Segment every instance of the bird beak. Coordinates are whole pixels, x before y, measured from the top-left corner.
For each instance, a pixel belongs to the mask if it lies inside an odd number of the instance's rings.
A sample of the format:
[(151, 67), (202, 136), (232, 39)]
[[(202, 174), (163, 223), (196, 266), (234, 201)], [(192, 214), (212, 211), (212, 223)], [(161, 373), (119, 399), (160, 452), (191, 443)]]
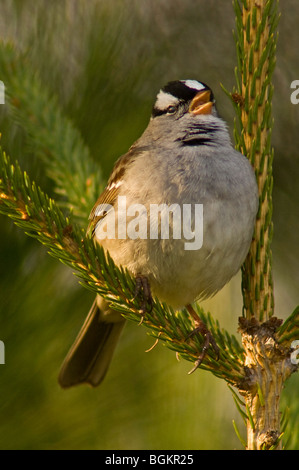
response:
[(204, 114), (210, 114), (212, 113), (212, 109), (213, 103), (211, 100), (211, 92), (208, 90), (198, 92), (195, 97), (193, 99), (189, 107), (189, 112), (195, 115)]

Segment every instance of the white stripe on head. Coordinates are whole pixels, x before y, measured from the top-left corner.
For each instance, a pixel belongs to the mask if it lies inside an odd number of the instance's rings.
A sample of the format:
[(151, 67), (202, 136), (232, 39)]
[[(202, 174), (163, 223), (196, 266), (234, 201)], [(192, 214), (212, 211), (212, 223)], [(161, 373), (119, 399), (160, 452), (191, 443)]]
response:
[(163, 110), (167, 109), (167, 107), (171, 105), (175, 105), (179, 103), (179, 99), (172, 95), (172, 94), (164, 92), (165, 91), (160, 90), (157, 96), (157, 99), (154, 107), (158, 109)]
[(195, 80), (182, 80), (182, 84), (183, 83), (189, 88), (194, 89), (200, 91), (206, 88), (206, 86), (202, 84), (202, 83)]

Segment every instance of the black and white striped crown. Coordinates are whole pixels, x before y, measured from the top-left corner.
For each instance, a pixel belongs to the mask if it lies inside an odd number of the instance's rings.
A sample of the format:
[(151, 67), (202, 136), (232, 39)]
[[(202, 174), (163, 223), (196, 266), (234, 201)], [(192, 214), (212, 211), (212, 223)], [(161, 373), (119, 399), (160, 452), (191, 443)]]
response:
[(175, 107), (183, 103), (189, 103), (200, 91), (209, 90), (211, 93), (211, 101), (214, 101), (214, 99), (212, 91), (205, 83), (194, 80), (179, 80), (177, 81), (172, 81), (166, 84), (159, 92), (156, 99), (152, 112), (152, 116), (154, 117), (159, 115), (166, 114), (171, 107)]

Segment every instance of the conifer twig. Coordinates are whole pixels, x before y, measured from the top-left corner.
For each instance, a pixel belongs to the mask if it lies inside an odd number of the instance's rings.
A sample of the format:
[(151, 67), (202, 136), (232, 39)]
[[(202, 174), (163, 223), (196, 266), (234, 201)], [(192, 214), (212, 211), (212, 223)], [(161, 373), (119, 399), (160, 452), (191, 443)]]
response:
[[(86, 236), (83, 230), (70, 218), (64, 215), (53, 199), (49, 198), (35, 183), (31, 182), (27, 172), (23, 173), (17, 163), (13, 165), (8, 157), (0, 147), (0, 213), (7, 215), (30, 236), (34, 237), (48, 248), (50, 254), (75, 270), (76, 274), (80, 279), (83, 286), (102, 296), (110, 302), (111, 306), (122, 313), (126, 318), (140, 323), (140, 310), (139, 299), (134, 299), (135, 281), (127, 271), (115, 265), (109, 254), (105, 254), (103, 249)], [(152, 335), (161, 341), (168, 347), (181, 355), (184, 359), (194, 362), (199, 356), (203, 343), (203, 339), (196, 335), (192, 339), (188, 339), (189, 334), (194, 328), (187, 311), (175, 312), (169, 307), (160, 303), (155, 297), (152, 310), (145, 313), (142, 325), (148, 327)], [(209, 371), (233, 385), (240, 383), (244, 380), (244, 375), (242, 363), (243, 351), (236, 338), (220, 328), (219, 324), (213, 320), (211, 316), (206, 314), (198, 307), (198, 313), (211, 330), (220, 349), (220, 359), (216, 360), (214, 351), (210, 350), (201, 365), (202, 369)]]
[(236, 38), (238, 65), (236, 70), (237, 88), (232, 96), (235, 104), (237, 120), (235, 134), (237, 148), (249, 158), (255, 170), (259, 191), (259, 210), (257, 216), (254, 237), (248, 254), (242, 269), (242, 286), (244, 302), (244, 314), (248, 320), (253, 316), (260, 321), (267, 321), (273, 314), (274, 302), (272, 272), (272, 260), (271, 245), (273, 229), (272, 216), (272, 193), (273, 179), (272, 175), (273, 149), (271, 145), (271, 138), (273, 123), (271, 111), (273, 90), (272, 77), (276, 60), (277, 25), (278, 17), (276, 0), (246, 1), (235, 0), (236, 24), (237, 29)]
[(26, 145), (33, 151), (34, 155), (41, 159), (45, 164), (45, 168), (48, 176), (55, 183), (54, 190), (60, 207), (72, 210), (76, 220), (85, 221), (87, 216), (103, 185), (100, 169), (90, 156), (89, 151), (80, 134), (71, 121), (61, 110), (56, 96), (51, 95), (49, 91), (44, 87), (37, 73), (32, 71), (28, 63), (27, 55), (19, 51), (11, 44), (5, 44), (0, 41), (0, 63), (1, 77), (6, 85), (6, 106), (9, 110), (13, 119), (26, 133)]
[[(277, 10), (278, 0), (234, 0), (236, 19), (236, 43), (237, 49), (236, 88), (230, 96), (236, 111), (235, 135), (237, 148), (247, 156), (254, 167), (259, 187), (260, 205), (251, 249), (242, 269), (242, 287), (244, 303), (244, 315), (240, 320), (243, 345), (232, 335), (220, 327), (219, 323), (197, 306), (197, 313), (211, 331), (220, 351), (218, 361), (211, 347), (200, 366), (238, 390), (243, 400), (233, 391), (235, 403), (247, 426), (247, 449), (272, 449), (281, 447), (283, 428), (280, 429), (279, 402), (282, 386), (287, 377), (298, 368), (290, 361), (290, 346), (299, 331), (298, 308), (284, 324), (273, 316), (274, 308), (271, 262), (272, 218), (272, 169), (273, 151), (271, 144), (272, 118), (271, 114), (272, 76), (274, 70), (278, 15)], [(56, 201), (46, 195), (16, 163), (12, 163), (0, 148), (0, 213), (7, 215), (28, 234), (46, 246), (50, 254), (74, 270), (83, 286), (105, 298), (128, 319), (140, 323), (139, 299), (134, 299), (135, 281), (126, 270), (116, 266), (110, 256), (88, 238), (80, 224), (87, 216), (103, 185), (100, 173), (74, 124), (61, 109), (56, 98), (50, 95), (36, 74), (28, 67), (26, 54), (19, 53), (12, 45), (0, 44), (0, 60), (1, 78), (5, 80), (9, 109), (12, 121), (16, 122), (26, 131), (27, 141), (35, 154), (43, 161), (48, 175), (55, 183)], [(197, 335), (187, 339), (194, 326), (186, 309), (178, 312), (154, 299), (152, 310), (145, 313), (142, 325), (148, 328), (151, 335), (188, 361), (195, 362), (201, 351), (204, 339)], [(65, 215), (65, 209), (73, 209), (73, 214)], [(236, 431), (243, 442), (240, 432), (235, 425)]]
[(242, 269), (242, 286), (244, 305), (244, 316), (240, 318), (240, 328), (245, 354), (244, 368), (247, 377), (239, 391), (245, 398), (247, 421), (247, 449), (256, 450), (281, 448), (281, 439), (279, 402), (284, 382), (297, 368), (290, 360), (290, 351), (288, 342), (294, 333), (294, 327), (298, 315), (294, 312), (287, 326), (281, 326), (282, 321), (273, 316), (274, 306), (271, 245), (273, 228), (272, 217), (272, 192), (273, 180), (272, 173), (273, 151), (271, 140), (273, 121), (271, 113), (273, 89), (272, 79), (276, 58), (276, 50), (278, 15), (278, 0), (233, 0), (236, 16), (236, 35), (237, 57), (236, 79), (237, 87), (231, 95), (236, 111), (236, 118), (235, 136), (237, 148), (249, 158), (255, 170), (259, 192), (259, 210), (257, 216), (254, 235), (251, 247)]

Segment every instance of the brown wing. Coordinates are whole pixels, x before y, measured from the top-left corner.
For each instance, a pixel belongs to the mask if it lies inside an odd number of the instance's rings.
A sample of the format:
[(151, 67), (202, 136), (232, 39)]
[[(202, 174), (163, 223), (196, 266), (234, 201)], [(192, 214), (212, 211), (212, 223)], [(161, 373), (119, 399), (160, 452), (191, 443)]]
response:
[(113, 206), (118, 195), (120, 185), (121, 185), (124, 174), (129, 165), (135, 160), (139, 152), (132, 148), (125, 154), (119, 158), (114, 166), (106, 187), (102, 193), (97, 200), (90, 214), (89, 219), (89, 224), (87, 230), (87, 235), (93, 236), (97, 223), (104, 218), (107, 212), (106, 208), (110, 205)]

